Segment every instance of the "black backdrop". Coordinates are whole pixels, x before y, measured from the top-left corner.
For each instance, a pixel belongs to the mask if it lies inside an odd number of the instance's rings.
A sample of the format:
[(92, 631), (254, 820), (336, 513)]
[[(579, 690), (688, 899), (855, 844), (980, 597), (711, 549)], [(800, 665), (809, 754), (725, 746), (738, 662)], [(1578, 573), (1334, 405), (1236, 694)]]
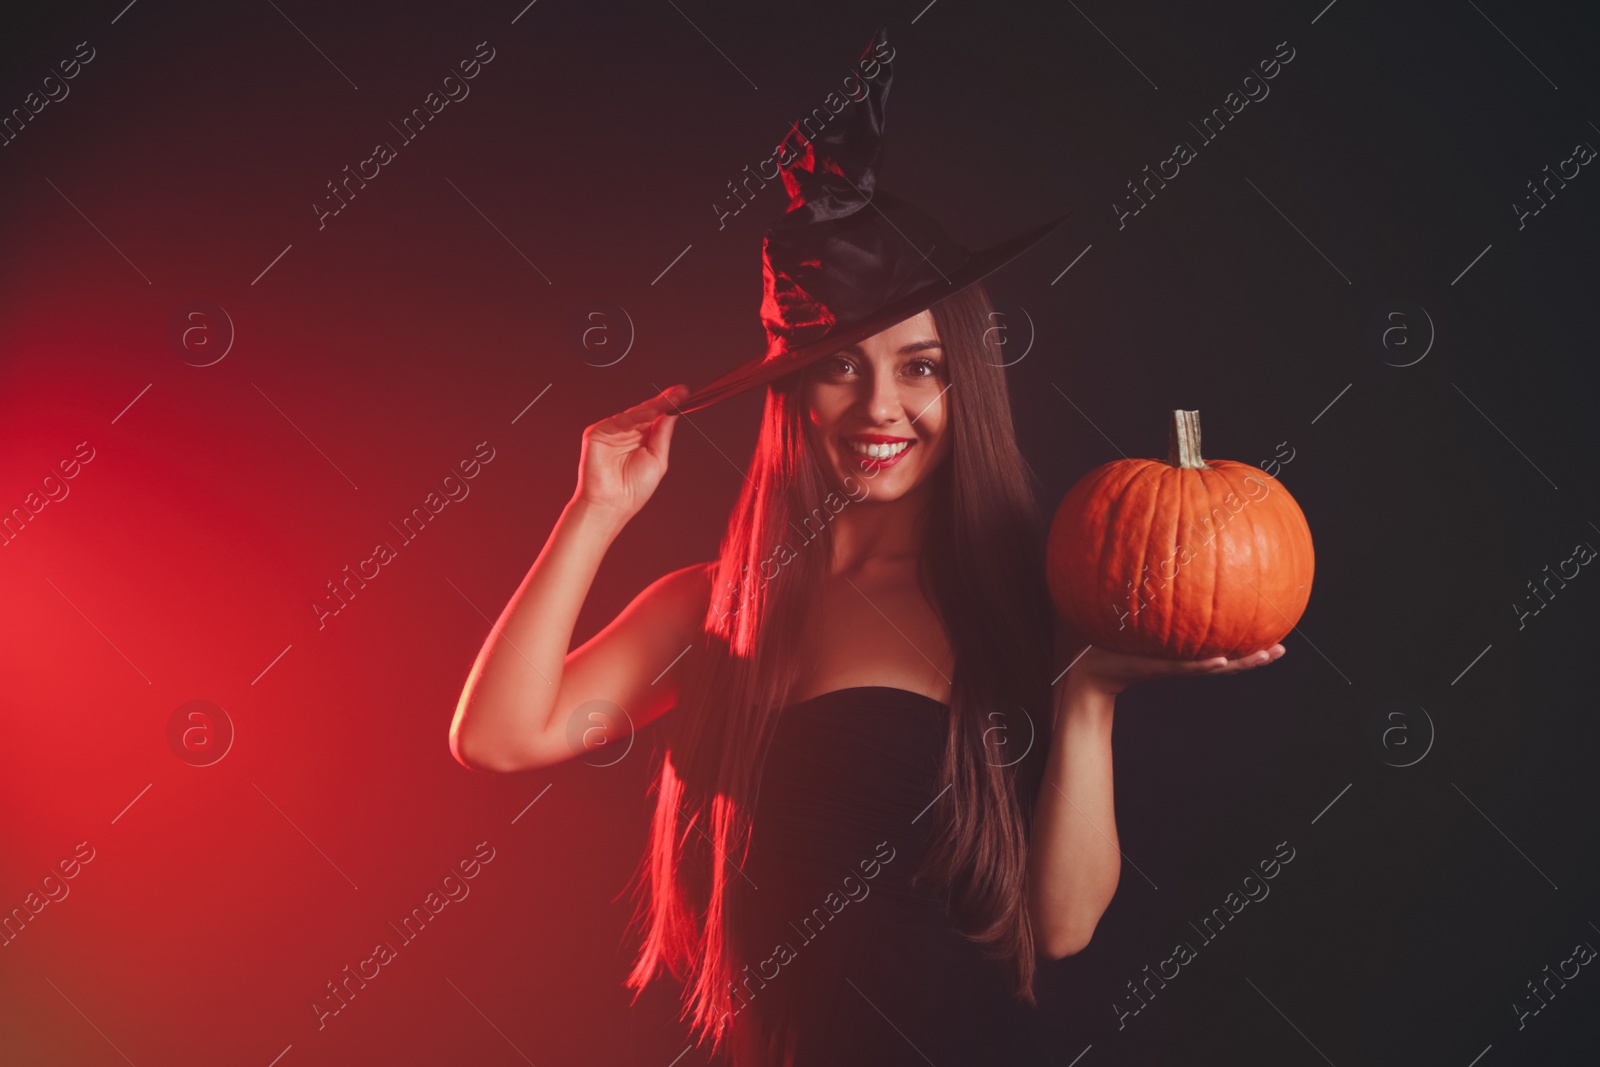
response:
[[(1574, 946), (1600, 944), (1591, 667), (1600, 578), (1531, 585), (1600, 543), (1591, 357), (1597, 197), (1581, 145), (1598, 146), (1594, 13), (1552, 4), (927, 5), (533, 4), (109, 3), (4, 15), (3, 108), (22, 107), (84, 40), (94, 55), (0, 146), (0, 433), (5, 507), (22, 500), (79, 440), (95, 441), (97, 461), (3, 549), (6, 744), (0, 905), (18, 905), (82, 838), (97, 856), (0, 951), (0, 1060), (19, 1063), (696, 1063), (666, 984), (627, 1005), (624, 883), (643, 844), (651, 728), (620, 762), (512, 776), (473, 775), (450, 761), (444, 733), (472, 655), (571, 491), (581, 427), (679, 380), (696, 386), (759, 349), (759, 235), (784, 204), (776, 182), (718, 226), (729, 183), (767, 157), (793, 118), (822, 104), (880, 23), (897, 49), (884, 179), (974, 245), (1068, 208), (1075, 219), (991, 283), (1024, 356), (1009, 372), (1024, 449), (1055, 501), (1080, 474), (1119, 455), (1162, 455), (1166, 412), (1201, 410), (1206, 456), (1270, 464), (1310, 518), (1319, 558), (1311, 603), (1280, 664), (1231, 679), (1150, 684), (1123, 695), (1115, 734), (1123, 883), (1088, 950), (1048, 967), (1043, 995), (1064, 1063), (1482, 1064), (1593, 1063), (1600, 984)], [(667, 482), (608, 558), (578, 628), (585, 639), (655, 575), (712, 555), (754, 437), (758, 400), (746, 395), (680, 424)], [(323, 1026), (306, 1004), (481, 839), (497, 849), (469, 898)], [(482, 439), (496, 449), (473, 493), (323, 627), (307, 603)], [(459, 99), (319, 228), (318, 199), (483, 40), (494, 55)], [(236, 730), (226, 759), (198, 768), (166, 740), (174, 708), (213, 700)], [(1295, 858), (1213, 941), (1193, 928), (1283, 843)], [(168, 331), (196, 299), (225, 357), (207, 365)], [(622, 359), (574, 340), (596, 307), (631, 345)], [(1129, 992), (1183, 940), (1196, 954), (1154, 997)], [(1137, 201), (1130, 189), (1181, 140), (1195, 156)], [(1263, 87), (1209, 139), (1196, 129), (1211, 111)], [(1245, 82), (1278, 53), (1276, 77)]]

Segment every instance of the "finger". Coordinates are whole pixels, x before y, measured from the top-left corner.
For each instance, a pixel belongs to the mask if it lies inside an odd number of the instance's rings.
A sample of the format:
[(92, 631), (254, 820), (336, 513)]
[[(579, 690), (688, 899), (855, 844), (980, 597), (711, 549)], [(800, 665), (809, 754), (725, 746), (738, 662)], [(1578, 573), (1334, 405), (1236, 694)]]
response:
[(1262, 650), (1253, 654), (1245, 660), (1241, 661), (1241, 669), (1249, 669), (1264, 666), (1276, 661), (1284, 655), (1285, 651), (1281, 645), (1275, 645), (1272, 649)]
[(670, 410), (673, 406), (666, 393), (662, 393), (646, 400), (626, 410), (622, 415), (633, 425), (650, 422), (664, 411)]
[(1272, 646), (1279, 650), (1276, 654), (1270, 649), (1259, 650), (1248, 655), (1231, 660), (1224, 660), (1221, 666), (1207, 673), (1228, 674), (1251, 669), (1265, 665), (1273, 661), (1282, 654), (1282, 646)]
[(674, 427), (678, 416), (667, 414), (659, 415), (652, 425), (645, 442), (645, 448), (665, 467), (668, 461), (668, 455)]
[(1185, 676), (1208, 675), (1226, 671), (1228, 661), (1221, 657), (1213, 657), (1208, 659), (1183, 661), (1169, 661), (1165, 669), (1159, 673), (1171, 676)]
[(1219, 658), (1207, 660), (1170, 660), (1151, 657), (1139, 657), (1139, 662), (1124, 670), (1110, 672), (1115, 676), (1131, 681), (1164, 677), (1182, 677), (1215, 673), (1225, 661)]
[(675, 417), (681, 413), (678, 408), (678, 404), (689, 395), (689, 389), (684, 385), (679, 384), (669, 388), (638, 406), (651, 412), (656, 416), (670, 411)]
[(674, 409), (674, 399), (669, 390), (620, 412), (607, 420), (602, 424), (607, 430), (622, 431), (635, 429), (652, 421), (665, 410)]

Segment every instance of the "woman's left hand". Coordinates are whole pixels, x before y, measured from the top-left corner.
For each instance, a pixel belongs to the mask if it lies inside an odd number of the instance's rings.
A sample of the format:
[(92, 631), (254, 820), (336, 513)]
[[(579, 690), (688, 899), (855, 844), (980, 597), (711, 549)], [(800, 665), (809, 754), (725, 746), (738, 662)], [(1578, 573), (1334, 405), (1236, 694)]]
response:
[(1109, 695), (1115, 695), (1136, 682), (1150, 678), (1191, 675), (1207, 676), (1233, 674), (1265, 665), (1279, 659), (1287, 649), (1279, 642), (1268, 648), (1231, 660), (1221, 656), (1200, 660), (1175, 660), (1117, 652), (1092, 645), (1078, 657), (1068, 672), (1068, 682), (1088, 686)]

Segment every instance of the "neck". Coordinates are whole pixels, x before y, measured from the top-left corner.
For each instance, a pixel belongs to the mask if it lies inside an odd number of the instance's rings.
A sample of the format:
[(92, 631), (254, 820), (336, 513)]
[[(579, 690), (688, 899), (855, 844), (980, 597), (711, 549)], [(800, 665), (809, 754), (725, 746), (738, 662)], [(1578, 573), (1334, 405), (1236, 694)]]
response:
[(833, 523), (833, 556), (831, 570), (833, 574), (856, 572), (874, 564), (915, 560), (922, 551), (928, 514), (932, 503), (934, 487), (930, 478), (895, 500), (876, 503), (869, 498), (849, 505), (840, 512)]

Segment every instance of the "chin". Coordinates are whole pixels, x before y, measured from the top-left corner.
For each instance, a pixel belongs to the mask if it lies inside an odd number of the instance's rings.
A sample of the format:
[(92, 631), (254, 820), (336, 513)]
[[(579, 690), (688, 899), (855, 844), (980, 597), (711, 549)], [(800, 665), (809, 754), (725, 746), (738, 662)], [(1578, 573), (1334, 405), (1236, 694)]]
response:
[(920, 461), (920, 456), (915, 465), (901, 465), (885, 470), (862, 470), (857, 464), (842, 458), (843, 468), (840, 476), (843, 485), (865, 486), (867, 492), (858, 498), (863, 502), (888, 502), (898, 499), (922, 484), (930, 473)]

